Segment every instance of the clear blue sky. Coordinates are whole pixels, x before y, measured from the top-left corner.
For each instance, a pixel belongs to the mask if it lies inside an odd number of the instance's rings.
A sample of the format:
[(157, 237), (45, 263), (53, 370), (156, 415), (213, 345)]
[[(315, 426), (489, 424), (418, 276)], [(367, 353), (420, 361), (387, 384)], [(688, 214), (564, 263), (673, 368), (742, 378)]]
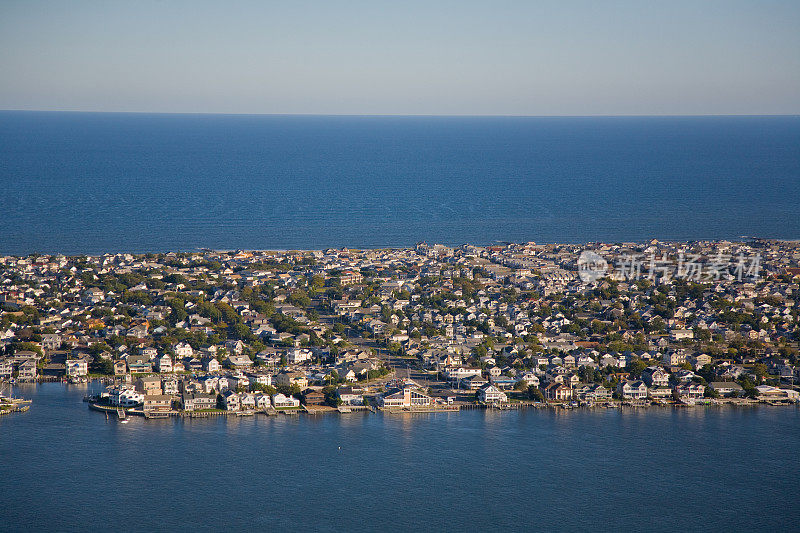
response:
[(526, 1), (255, 1), (68, 1), (0, 0), (0, 109), (250, 113), (588, 115), (611, 114), (800, 114), (800, 0)]

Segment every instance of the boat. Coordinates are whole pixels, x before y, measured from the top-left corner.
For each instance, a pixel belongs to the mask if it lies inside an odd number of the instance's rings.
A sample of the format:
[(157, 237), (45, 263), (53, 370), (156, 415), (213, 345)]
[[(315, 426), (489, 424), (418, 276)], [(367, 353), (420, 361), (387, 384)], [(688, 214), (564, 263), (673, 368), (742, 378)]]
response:
[(120, 423), (128, 423), (129, 419), (124, 409), (122, 408), (118, 408), (117, 411), (118, 418), (120, 421)]

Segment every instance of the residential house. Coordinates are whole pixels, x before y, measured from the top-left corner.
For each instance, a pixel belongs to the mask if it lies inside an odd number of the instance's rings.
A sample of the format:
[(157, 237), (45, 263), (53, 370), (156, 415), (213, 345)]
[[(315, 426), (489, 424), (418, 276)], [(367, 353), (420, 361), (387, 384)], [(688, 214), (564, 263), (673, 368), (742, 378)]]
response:
[(495, 386), (490, 384), (487, 384), (480, 389), (478, 393), (479, 400), (488, 404), (507, 403), (508, 399), (507, 394)]
[(272, 403), (273, 407), (277, 409), (288, 408), (294, 408), (299, 407), (300, 401), (292, 396), (291, 395), (287, 396), (281, 393), (276, 393), (272, 398)]
[(127, 374), (127, 363), (123, 360), (115, 360), (113, 364), (114, 366), (114, 376), (121, 376)]
[(738, 383), (730, 381), (732, 382), (713, 382), (709, 383), (709, 387), (724, 397), (738, 396), (742, 395), (744, 391), (742, 387)]
[(248, 356), (244, 355), (231, 355), (226, 358), (226, 363), (229, 368), (242, 370), (252, 367), (253, 362)]
[(217, 407), (217, 393), (208, 393), (196, 392), (194, 393), (184, 393), (181, 398), (181, 402), (185, 411), (192, 411), (204, 409), (212, 409)]
[(668, 387), (669, 383), (669, 374), (662, 368), (658, 366), (652, 366), (646, 368), (642, 373), (642, 378), (648, 387)]
[(285, 386), (289, 387), (293, 385), (296, 385), (302, 388), (308, 387), (308, 380), (304, 373), (293, 371), (283, 371), (276, 375), (273, 380), (277, 386)]
[(88, 360), (84, 358), (80, 358), (78, 359), (67, 359), (65, 362), (65, 373), (67, 377), (83, 377), (88, 375)]
[(232, 390), (229, 390), (222, 395), (223, 405), (225, 410), (232, 411), (241, 411), (241, 404), (240, 395), (236, 392)]
[(150, 360), (148, 356), (142, 355), (129, 355), (127, 359), (127, 364), (128, 368), (131, 373), (147, 373), (152, 372), (152, 365)]
[(38, 371), (37, 366), (35, 359), (28, 359), (21, 362), (18, 366), (18, 379), (21, 381), (35, 381), (38, 375)]
[(144, 376), (137, 379), (135, 386), (136, 390), (146, 396), (149, 395), (159, 395), (163, 393), (162, 389), (161, 378), (158, 376)]
[(363, 405), (364, 400), (362, 392), (352, 387), (340, 387), (337, 391), (337, 395), (344, 405)]
[(209, 357), (203, 360), (203, 367), (205, 371), (210, 372), (218, 372), (220, 369), (220, 365), (217, 359), (213, 357)]
[(50, 350), (57, 350), (61, 345), (61, 336), (57, 334), (41, 334), (41, 345), (43, 349)]
[(564, 385), (563, 383), (553, 382), (546, 386), (543, 391), (545, 398), (549, 400), (560, 401), (571, 399), (573, 392), (571, 388)]
[(682, 383), (675, 386), (673, 390), (674, 396), (677, 398), (688, 398), (695, 399), (704, 397), (705, 390), (705, 386), (698, 383), (689, 382), (691, 383)]
[(167, 394), (161, 394), (149, 395), (145, 394), (143, 401), (143, 411), (146, 413), (171, 412), (171, 407), (172, 397)]
[(644, 399), (647, 397), (648, 391), (646, 384), (640, 380), (635, 381), (626, 381), (618, 383), (618, 392), (623, 399)]
[(324, 394), (314, 389), (308, 388), (303, 391), (303, 404), (308, 406), (309, 405), (323, 405), (325, 402), (325, 398)]
[(173, 365), (172, 360), (169, 355), (165, 354), (160, 357), (156, 359), (156, 365), (158, 372), (163, 373), (168, 373), (173, 371)]

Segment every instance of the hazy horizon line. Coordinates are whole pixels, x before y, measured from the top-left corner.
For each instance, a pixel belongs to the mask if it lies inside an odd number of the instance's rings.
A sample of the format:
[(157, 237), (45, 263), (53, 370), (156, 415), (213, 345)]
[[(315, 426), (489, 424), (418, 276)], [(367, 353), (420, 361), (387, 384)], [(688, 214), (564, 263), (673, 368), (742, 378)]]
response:
[(224, 112), (202, 111), (198, 112), (186, 111), (110, 111), (63, 109), (56, 110), (48, 109), (5, 109), (0, 109), (0, 113), (71, 113), (94, 114), (128, 114), (151, 115), (203, 115), (226, 116), (263, 116), (352, 117), (410, 117), (475, 118), (629, 118), (714, 117), (800, 117), (800, 113), (768, 113), (764, 114), (754, 113), (720, 113), (698, 114), (495, 114), (487, 113), (465, 114), (399, 113), (266, 113)]

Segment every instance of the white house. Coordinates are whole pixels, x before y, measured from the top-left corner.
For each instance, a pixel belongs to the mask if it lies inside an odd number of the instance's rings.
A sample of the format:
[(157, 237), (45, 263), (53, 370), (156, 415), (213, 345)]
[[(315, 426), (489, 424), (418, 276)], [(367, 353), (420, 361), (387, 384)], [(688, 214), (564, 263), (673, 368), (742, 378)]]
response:
[(277, 409), (282, 408), (294, 408), (299, 407), (300, 401), (292, 396), (287, 396), (281, 393), (276, 393), (272, 398), (272, 402), (273, 406)]
[(502, 403), (507, 403), (508, 399), (507, 394), (502, 391), (493, 385), (487, 384), (479, 390), (479, 398), (482, 402), (491, 404)]

